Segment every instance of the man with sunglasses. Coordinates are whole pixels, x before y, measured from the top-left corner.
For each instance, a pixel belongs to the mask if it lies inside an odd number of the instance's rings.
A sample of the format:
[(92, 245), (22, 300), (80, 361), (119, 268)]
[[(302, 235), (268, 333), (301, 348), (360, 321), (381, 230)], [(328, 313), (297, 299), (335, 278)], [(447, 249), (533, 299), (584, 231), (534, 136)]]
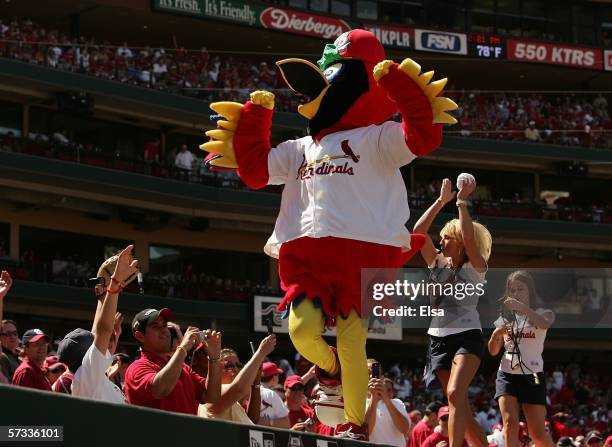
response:
[(286, 378), (284, 383), (286, 407), (289, 411), (288, 418), (291, 430), (312, 432), (329, 436), (334, 436), (334, 428), (323, 424), (317, 418), (314, 410), (309, 404), (304, 392), (305, 386), (303, 379), (298, 375), (291, 375)]
[[(174, 319), (171, 311), (167, 308), (159, 309), (145, 309), (136, 315), (132, 324), (132, 332), (141, 349), (141, 357), (133, 362), (126, 371), (124, 382), (124, 391), (129, 402), (136, 405), (182, 413), (196, 415), (200, 403), (217, 402), (221, 394), (221, 375), (220, 360), (221, 332), (207, 330), (203, 332), (204, 338), (197, 327), (189, 327), (174, 351), (168, 355), (173, 342), (168, 323)], [(208, 376), (204, 379), (185, 363), (185, 358), (199, 340), (203, 344), (208, 356)]]
[(21, 362), (17, 353), (19, 342), (17, 329), (15, 321), (9, 320), (2, 320), (4, 299), (12, 286), (12, 279), (10, 275), (7, 271), (3, 271), (0, 275), (0, 366), (0, 375), (5, 379), (1, 381), (10, 383), (13, 375)]
[[(446, 443), (446, 446), (450, 445), (449, 442), (448, 421), (449, 417), (449, 406), (442, 406), (438, 411), (438, 418), (439, 424), (436, 428), (433, 433), (426, 438), (421, 447), (437, 447), (441, 442)], [(467, 443), (464, 438), (463, 442), (462, 447), (468, 447)]]

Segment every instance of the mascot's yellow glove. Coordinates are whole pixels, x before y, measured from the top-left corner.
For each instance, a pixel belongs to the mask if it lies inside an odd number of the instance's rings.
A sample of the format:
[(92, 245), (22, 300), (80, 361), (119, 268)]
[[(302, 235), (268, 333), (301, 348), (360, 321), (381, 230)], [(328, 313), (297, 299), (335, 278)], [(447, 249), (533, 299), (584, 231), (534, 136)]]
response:
[[(233, 139), (244, 107), (242, 104), (234, 102), (217, 102), (210, 104), (210, 108), (226, 119), (217, 121), (217, 129), (207, 131), (206, 134), (211, 139), (206, 143), (200, 145), (200, 149), (210, 153), (206, 160), (208, 164), (214, 167), (221, 168), (234, 169), (238, 168), (235, 152), (233, 144)], [(274, 109), (274, 94), (266, 91), (255, 91), (250, 94), (250, 102), (270, 110)]]
[[(433, 124), (454, 124), (458, 122), (453, 116), (447, 113), (458, 108), (457, 104), (452, 100), (448, 98), (439, 96), (447, 82), (447, 77), (430, 83), (435, 72), (431, 71), (421, 74), (421, 66), (410, 58), (406, 58), (400, 65), (391, 60), (386, 60), (379, 63), (374, 67), (373, 74), (375, 80), (388, 90), (389, 94), (398, 104), (403, 114), (402, 103), (411, 102), (415, 101), (417, 95), (428, 101), (431, 109)], [(405, 83), (399, 82), (398, 74), (401, 74), (411, 79), (421, 92), (419, 96), (415, 88), (402, 88), (403, 92), (399, 91), (399, 87), (406, 87)], [(389, 75), (392, 79), (386, 79)]]

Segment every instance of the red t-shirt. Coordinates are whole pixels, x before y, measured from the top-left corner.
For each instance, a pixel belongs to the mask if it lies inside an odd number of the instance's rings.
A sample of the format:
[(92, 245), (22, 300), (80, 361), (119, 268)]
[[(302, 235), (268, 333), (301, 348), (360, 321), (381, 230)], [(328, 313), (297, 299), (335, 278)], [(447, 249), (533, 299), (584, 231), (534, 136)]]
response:
[(14, 385), (38, 389), (48, 391), (52, 391), (51, 386), (42, 369), (33, 363), (26, 357), (15, 371), (12, 380)]
[(124, 384), (124, 392), (128, 401), (132, 404), (169, 411), (196, 415), (201, 397), (205, 389), (205, 379), (196, 373), (188, 365), (183, 365), (180, 377), (176, 385), (170, 394), (163, 399), (155, 399), (152, 394), (152, 384), (157, 373), (166, 365), (168, 361), (150, 352), (142, 352), (140, 358), (132, 363), (127, 369)]
[(290, 427), (291, 427), (297, 423), (306, 421), (309, 417), (313, 420), (315, 424), (315, 433), (330, 436), (334, 436), (334, 428), (326, 425), (322, 423), (318, 420), (314, 411), (309, 405), (303, 404), (299, 410), (289, 410), (288, 418)]
[[(428, 436), (426, 440), (422, 443), (421, 447), (436, 447), (436, 446), (439, 442), (444, 441), (449, 445), (450, 445), (449, 438), (445, 437), (441, 434), (437, 432), (433, 432), (432, 434)], [(465, 439), (464, 440), (462, 446), (463, 447), (468, 447), (468, 445)]]
[(314, 419), (315, 418), (314, 414), (314, 410), (306, 404), (302, 404), (299, 410), (289, 410), (288, 418), (290, 427), (296, 424), (296, 423), (303, 422), (310, 418)]
[(413, 428), (408, 443), (408, 447), (421, 447), (425, 440), (433, 433), (433, 429), (428, 426), (425, 422), (421, 420)]

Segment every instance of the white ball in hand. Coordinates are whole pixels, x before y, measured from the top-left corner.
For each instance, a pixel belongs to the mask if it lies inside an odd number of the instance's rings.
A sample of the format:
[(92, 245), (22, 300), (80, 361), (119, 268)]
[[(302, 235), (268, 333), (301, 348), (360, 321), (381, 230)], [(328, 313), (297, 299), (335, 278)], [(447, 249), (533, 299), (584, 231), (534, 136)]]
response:
[(458, 190), (462, 189), (463, 185), (466, 184), (470, 183), (474, 183), (476, 182), (475, 178), (472, 174), (466, 173), (462, 173), (457, 177), (456, 184)]

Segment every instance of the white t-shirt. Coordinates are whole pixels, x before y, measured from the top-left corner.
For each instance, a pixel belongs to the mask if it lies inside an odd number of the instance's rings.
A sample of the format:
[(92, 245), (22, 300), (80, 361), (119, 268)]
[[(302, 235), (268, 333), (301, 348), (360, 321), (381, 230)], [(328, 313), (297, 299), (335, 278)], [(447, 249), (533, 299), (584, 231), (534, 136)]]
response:
[[(517, 313), (516, 323), (513, 324), (513, 329), (519, 341), (519, 347), (521, 354), (521, 359), (524, 364), (523, 369), (519, 366), (519, 360), (517, 355), (512, 353), (514, 348), (514, 344), (508, 336), (504, 336), (504, 346), (505, 352), (502, 357), (500, 364), (500, 370), (506, 373), (513, 374), (529, 374), (543, 372), (543, 361), (542, 356), (547, 330), (537, 328), (523, 315)], [(554, 315), (553, 311), (546, 309), (538, 308), (535, 312), (541, 315)], [(494, 323), (496, 327), (504, 326), (504, 322), (500, 316)]]
[[(376, 413), (376, 421), (373, 429), (369, 435), (369, 442), (377, 444), (383, 444), (400, 447), (406, 447), (406, 439), (403, 433), (396, 428), (388, 408), (384, 401), (379, 400), (377, 404)], [(398, 399), (392, 399), (391, 401), (394, 407), (409, 421), (410, 421), (403, 402)]]
[(266, 388), (262, 386), (260, 389), (261, 397), (261, 404), (260, 417), (266, 417), (271, 420), (280, 419), (288, 416), (289, 412), (279, 395), (274, 391)]
[(191, 169), (192, 165), (195, 160), (195, 156), (188, 150), (184, 152), (182, 151), (177, 154), (175, 160), (175, 164), (178, 168), (185, 169)]
[(96, 348), (94, 343), (90, 347), (85, 354), (81, 365), (75, 373), (72, 384), (72, 395), (112, 403), (126, 403), (126, 399), (123, 393), (116, 384), (112, 383), (105, 374), (107, 369), (112, 363), (112, 355), (107, 351), (104, 355)]
[(410, 235), (404, 224), (409, 220), (407, 193), (399, 168), (411, 162), (415, 158), (406, 145), (400, 122), (390, 122), (330, 134), (317, 141), (310, 136), (284, 142), (270, 151), (268, 157), (269, 184), (284, 184), (281, 206), (274, 230), (264, 249), (268, 255), (278, 258), (281, 243), (304, 237), (318, 238), (332, 236), (388, 245), (408, 249), (410, 245)]
[(484, 291), (485, 272), (478, 272), (469, 261), (465, 263), (458, 269), (451, 268), (451, 258), (446, 258), (442, 254), (438, 254), (429, 266), (431, 273), (430, 283), (441, 284), (444, 291), (452, 283), (457, 290), (457, 284), (473, 284), (474, 289), (462, 297), (458, 295), (450, 296), (443, 294), (439, 296), (430, 295), (430, 307), (443, 310), (445, 315), (433, 317), (428, 332), (430, 336), (443, 337), (475, 329), (481, 330), (481, 323), (477, 308), (479, 296), (476, 290), (478, 284), (483, 284)]

